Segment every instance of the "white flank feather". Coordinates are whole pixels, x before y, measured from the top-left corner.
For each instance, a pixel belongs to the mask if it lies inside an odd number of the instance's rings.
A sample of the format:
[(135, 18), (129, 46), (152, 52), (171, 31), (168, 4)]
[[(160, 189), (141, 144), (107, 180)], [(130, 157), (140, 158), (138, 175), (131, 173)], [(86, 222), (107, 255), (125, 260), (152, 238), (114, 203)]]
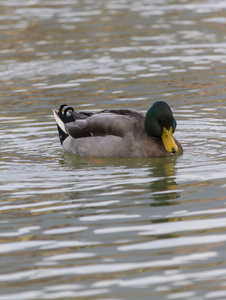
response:
[(67, 134), (67, 132), (65, 126), (65, 125), (58, 115), (57, 110), (54, 109), (52, 110), (55, 118), (56, 122), (61, 129), (61, 130)]

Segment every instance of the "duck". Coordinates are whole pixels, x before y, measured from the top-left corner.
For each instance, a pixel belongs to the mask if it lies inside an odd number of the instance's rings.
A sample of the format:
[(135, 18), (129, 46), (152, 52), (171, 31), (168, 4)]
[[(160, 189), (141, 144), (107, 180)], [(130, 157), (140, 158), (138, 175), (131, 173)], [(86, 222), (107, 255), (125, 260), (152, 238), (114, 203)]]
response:
[(68, 106), (65, 104), (61, 105), (59, 109), (52, 109), (57, 125), (60, 141), (64, 151), (85, 157), (108, 158), (155, 157), (161, 157), (173, 155), (178, 155), (183, 153), (183, 149), (181, 143), (172, 135), (175, 131), (177, 124), (170, 107), (165, 101), (156, 101), (146, 113), (131, 109), (107, 109), (96, 112), (76, 112), (73, 107)]

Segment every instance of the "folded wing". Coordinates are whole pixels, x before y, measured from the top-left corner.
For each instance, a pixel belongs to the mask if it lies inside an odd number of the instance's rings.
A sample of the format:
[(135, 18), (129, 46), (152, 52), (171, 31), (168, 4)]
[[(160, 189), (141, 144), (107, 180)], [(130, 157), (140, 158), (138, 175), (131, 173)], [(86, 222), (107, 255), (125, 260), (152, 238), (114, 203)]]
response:
[[(70, 136), (76, 139), (81, 137), (98, 136), (102, 136), (111, 135), (120, 137), (124, 138), (127, 135), (131, 134), (135, 131), (135, 127), (139, 125), (140, 119), (144, 115), (140, 114), (138, 119), (137, 116), (137, 112), (130, 110), (107, 110), (102, 112), (94, 114), (85, 118), (85, 119), (78, 118), (73, 122), (68, 123), (64, 124), (67, 132)], [(74, 117), (76, 118), (76, 114)]]

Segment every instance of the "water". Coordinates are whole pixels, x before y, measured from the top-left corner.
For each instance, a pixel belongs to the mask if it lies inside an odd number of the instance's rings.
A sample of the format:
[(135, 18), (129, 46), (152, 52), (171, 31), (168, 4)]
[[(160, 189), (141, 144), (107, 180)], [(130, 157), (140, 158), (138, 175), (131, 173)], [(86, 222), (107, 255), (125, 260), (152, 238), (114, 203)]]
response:
[[(1, 92), (0, 97), (1, 147), (0, 266), (1, 300), (52, 299), (144, 299), (226, 299), (226, 270), (225, 265), (226, 229), (226, 123), (225, 116), (226, 72), (225, 1), (173, 1), (167, 0), (111, 1), (43, 1), (39, 0), (19, 1), (0, 1), (0, 34), (1, 38), (0, 61)], [(51, 109), (65, 103), (72, 105), (78, 110), (95, 110), (124, 107), (142, 110), (147, 110), (155, 100), (163, 100), (169, 103), (179, 124), (175, 135), (184, 147), (184, 154), (179, 157), (131, 159), (102, 159), (84, 158), (62, 153)]]

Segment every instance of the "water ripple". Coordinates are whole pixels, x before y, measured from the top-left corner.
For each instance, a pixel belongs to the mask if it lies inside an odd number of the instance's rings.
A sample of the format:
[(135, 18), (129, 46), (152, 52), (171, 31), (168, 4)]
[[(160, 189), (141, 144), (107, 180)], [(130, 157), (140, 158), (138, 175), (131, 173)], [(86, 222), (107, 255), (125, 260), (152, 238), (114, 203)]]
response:
[[(226, 177), (225, 66), (226, 62), (225, 17), (226, 1), (174, 2), (168, 0), (104, 1), (38, 0), (20, 1), (10, 0), (1, 2), (0, 31), (3, 43), (0, 52), (0, 76), (1, 84), (0, 104), (1, 142), (0, 189), (1, 193), (0, 210), (1, 299), (100, 299), (204, 299), (225, 298), (225, 245)], [(176, 138), (182, 142), (184, 154), (178, 157), (133, 159), (98, 159), (78, 157), (63, 152), (58, 139), (56, 127), (50, 110), (64, 103), (74, 106), (76, 110), (99, 110), (107, 108), (131, 108), (146, 111), (157, 99), (169, 102), (177, 121)]]

